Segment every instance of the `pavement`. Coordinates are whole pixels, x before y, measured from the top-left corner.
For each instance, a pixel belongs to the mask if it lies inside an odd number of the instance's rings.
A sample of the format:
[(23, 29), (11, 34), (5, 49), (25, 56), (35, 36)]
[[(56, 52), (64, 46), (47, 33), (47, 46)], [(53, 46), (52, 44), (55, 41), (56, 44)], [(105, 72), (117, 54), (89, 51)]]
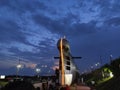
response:
[[(70, 86), (70, 90), (91, 90), (91, 88), (87, 86), (83, 85), (76, 85), (74, 86)], [(35, 88), (39, 87), (40, 89), (41, 90), (42, 90), (42, 83), (35, 83), (34, 86)]]
[(82, 86), (76, 85), (78, 86), (70, 86), (70, 90), (91, 90), (91, 88), (87, 86)]

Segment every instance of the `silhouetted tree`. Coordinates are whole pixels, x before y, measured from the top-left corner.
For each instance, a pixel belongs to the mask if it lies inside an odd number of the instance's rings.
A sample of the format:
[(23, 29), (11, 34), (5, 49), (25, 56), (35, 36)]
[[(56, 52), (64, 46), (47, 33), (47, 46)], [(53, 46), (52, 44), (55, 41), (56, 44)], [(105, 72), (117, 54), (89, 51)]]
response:
[(111, 62), (110, 67), (111, 65), (111, 69), (115, 77), (119, 77), (120, 75), (120, 58), (117, 59)]

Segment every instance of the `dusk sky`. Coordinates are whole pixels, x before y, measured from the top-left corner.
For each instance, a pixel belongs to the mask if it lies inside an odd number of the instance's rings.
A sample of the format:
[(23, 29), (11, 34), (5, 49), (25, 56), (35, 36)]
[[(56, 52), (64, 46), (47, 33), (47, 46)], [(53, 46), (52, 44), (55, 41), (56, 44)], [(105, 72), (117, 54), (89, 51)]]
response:
[[(62, 37), (66, 36), (66, 39), (69, 41), (71, 49), (71, 54), (74, 56), (80, 56), (83, 58), (79, 60), (74, 60), (80, 72), (81, 73), (89, 69), (89, 68), (102, 60), (102, 64), (109, 63), (110, 61), (110, 56), (111, 54), (113, 59), (120, 57), (120, 0), (0, 0), (0, 75), (3, 74), (8, 75), (12, 75), (16, 74), (16, 66), (20, 60), (22, 67), (19, 72), (20, 75), (35, 75), (35, 68), (41, 68), (41, 75), (51, 73), (49, 74), (54, 74), (54, 70), (58, 65), (58, 60), (54, 60), (54, 56), (59, 56), (59, 53), (56, 44), (58, 40)], [(101, 60), (99, 59), (101, 55)]]

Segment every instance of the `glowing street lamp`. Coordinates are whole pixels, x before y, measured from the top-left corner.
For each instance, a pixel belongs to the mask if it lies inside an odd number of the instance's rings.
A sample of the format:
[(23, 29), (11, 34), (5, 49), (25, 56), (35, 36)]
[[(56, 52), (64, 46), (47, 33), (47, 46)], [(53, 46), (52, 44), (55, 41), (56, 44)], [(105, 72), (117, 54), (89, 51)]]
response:
[(41, 69), (40, 68), (36, 68), (35, 70), (39, 78), (39, 75), (38, 74), (40, 73)]
[(110, 62), (112, 62), (113, 55), (110, 55)]
[(22, 65), (20, 64), (19, 64), (15, 67), (17, 67), (17, 71), (16, 76), (18, 76), (18, 74), (21, 67), (22, 69)]
[(99, 61), (98, 63), (95, 64), (96, 67), (100, 65)]
[(5, 79), (5, 75), (0, 75), (0, 79)]
[(19, 63), (16, 67), (18, 68), (16, 69), (19, 69), (23, 66), (20, 64)]
[(41, 70), (42, 69), (36, 68), (36, 72), (39, 73)]

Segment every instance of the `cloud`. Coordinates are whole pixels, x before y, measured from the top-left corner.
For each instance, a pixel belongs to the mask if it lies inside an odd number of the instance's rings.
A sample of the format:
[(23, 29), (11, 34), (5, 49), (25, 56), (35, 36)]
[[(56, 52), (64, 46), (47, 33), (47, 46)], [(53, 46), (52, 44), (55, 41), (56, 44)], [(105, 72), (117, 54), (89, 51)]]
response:
[(59, 66), (54, 66), (51, 68), (55, 71), (57, 69), (59, 69)]
[(108, 26), (116, 26), (114, 27), (120, 26), (120, 17), (113, 17), (113, 18), (107, 20), (103, 23), (110, 25)]
[(19, 31), (19, 28), (16, 23), (15, 23), (11, 21), (7, 21), (7, 22), (3, 24), (2, 21), (0, 25), (1, 30), (0, 37), (1, 42), (5, 43), (6, 42), (10, 43), (12, 41), (25, 42), (22, 40), (25, 40), (25, 37), (23, 33)]
[[(21, 75), (23, 75), (24, 72), (24, 75), (34, 75), (35, 73), (34, 69), (35, 69), (37, 65), (38, 64), (34, 62), (36, 61), (32, 61), (24, 58), (19, 58), (15, 56), (10, 56), (6, 55), (5, 58), (1, 58), (0, 56), (0, 68), (1, 74), (9, 75), (7, 74), (11, 75), (15, 75), (17, 71), (16, 65), (17, 66), (19, 64), (21, 64), (22, 67), (20, 68), (19, 73)], [(20, 63), (19, 61), (20, 59)]]
[[(17, 59), (14, 57), (21, 57), (29, 60), (27, 61), (29, 62), (22, 62), (25, 66), (25, 70), (26, 72), (29, 68), (33, 68), (48, 64), (48, 67), (55, 67), (56, 69), (57, 64), (54, 64), (55, 60), (52, 60), (54, 56), (58, 56), (58, 51), (56, 47), (57, 40), (65, 35), (70, 42), (72, 54), (80, 56), (79, 55), (83, 57), (83, 61), (77, 61), (78, 66), (81, 68), (85, 67), (82, 65), (86, 64), (88, 66), (99, 59), (99, 55), (105, 56), (104, 57), (104, 62), (107, 62), (107, 56), (109, 56), (112, 52), (114, 57), (120, 56), (119, 55), (119, 37), (120, 19), (119, 17), (120, 13), (119, 4), (117, 0), (112, 0), (108, 1), (102, 0), (92, 1), (86, 0), (82, 1), (78, 0), (75, 1), (71, 0), (67, 1), (55, 0), (57, 1), (51, 0), (52, 1), (46, 0), (43, 1), (39, 0), (30, 0), (32, 1), (26, 0), (22, 0), (18, 1), (14, 0), (2, 0), (0, 3), (0, 58), (4, 66), (8, 65), (8, 61), (10, 63), (10, 67), (15, 65), (11, 64), (15, 62), (11, 61)], [(15, 58), (11, 58), (11, 56), (13, 57)], [(48, 69), (47, 67), (46, 72)]]
[(21, 14), (27, 11), (33, 12), (37, 10), (36, 9), (44, 10), (48, 8), (44, 5), (44, 3), (38, 1), (30, 0), (32, 1), (27, 0), (23, 1), (25, 0), (18, 1), (20, 0), (11, 0), (13, 1), (9, 0), (2, 0), (0, 3), (1, 7), (6, 7), (14, 11), (19, 14)]
[(41, 25), (48, 29), (49, 30), (54, 33), (61, 34), (61, 36), (64, 35), (68, 36), (69, 35), (73, 36), (78, 35), (92, 33), (96, 32), (96, 21), (92, 21), (88, 23), (81, 23), (77, 22), (73, 23), (73, 21), (74, 17), (71, 17), (71, 14), (70, 16), (68, 15), (67, 17), (59, 19), (60, 20), (52, 20), (52, 19), (40, 14), (41, 15), (37, 15), (33, 16), (33, 20), (37, 23), (35, 24)]
[(9, 59), (4, 59), (4, 61), (2, 60), (0, 60), (0, 68), (7, 68), (5, 69), (9, 68), (7, 69), (15, 67), (13, 68), (16, 68), (19, 63), (20, 65), (21, 64), (22, 67), (20, 68), (25, 69), (26, 68), (35, 69), (37, 65), (38, 64), (34, 63), (33, 62), (28, 60), (28, 61), (23, 60), (25, 59), (20, 60), (20, 63), (19, 62), (19, 60), (16, 60), (12, 57), (13, 60), (10, 60), (10, 56)]
[[(47, 52), (47, 47), (49, 52), (50, 51), (52, 51), (48, 47), (52, 46), (53, 48), (57, 36), (53, 34), (46, 30), (39, 30), (42, 28), (37, 26), (33, 23), (32, 24), (31, 18), (30, 20), (32, 8), (29, 8), (32, 3), (33, 2), (26, 3), (29, 1), (12, 1), (10, 2), (4, 1), (0, 3), (1, 5), (0, 13), (1, 12), (2, 12), (0, 16), (1, 21), (0, 22), (1, 23), (0, 26), (1, 31), (0, 35), (1, 47), (1, 53), (7, 54), (15, 56), (25, 57), (30, 59), (31, 60), (39, 60), (41, 57), (46, 56)], [(46, 8), (43, 4), (39, 2), (38, 5), (36, 2), (38, 1), (34, 2), (39, 6), (38, 8), (41, 7), (41, 9), (45, 9)], [(48, 43), (46, 45), (39, 43), (42, 41)], [(20, 3), (19, 4), (17, 7), (16, 4), (16, 3)], [(24, 5), (22, 7), (22, 9), (19, 5)], [(41, 50), (45, 51), (44, 52), (43, 54)], [(21, 10), (25, 10), (27, 12), (25, 12)], [(19, 14), (21, 11), (21, 17)], [(30, 9), (30, 12), (28, 12), (29, 10), (27, 9)], [(49, 39), (49, 43), (46, 42), (48, 42)], [(44, 47), (44, 48), (42, 47), (43, 45)], [(50, 56), (49, 54), (48, 57)], [(36, 8), (38, 7), (34, 7)], [(7, 12), (4, 12), (5, 11)]]

